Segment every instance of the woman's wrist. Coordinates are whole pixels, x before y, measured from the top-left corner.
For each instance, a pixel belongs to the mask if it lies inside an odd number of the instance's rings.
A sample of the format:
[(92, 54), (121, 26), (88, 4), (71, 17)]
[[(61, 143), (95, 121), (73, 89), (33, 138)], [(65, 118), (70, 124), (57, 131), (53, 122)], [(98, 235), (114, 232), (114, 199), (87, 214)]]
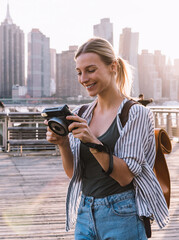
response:
[[(109, 147), (105, 144), (101, 142), (97, 143), (91, 142), (82, 143), (86, 146), (90, 148), (88, 149), (92, 149), (91, 150), (89, 150), (95, 153), (97, 153), (97, 151), (100, 152), (104, 152), (108, 153), (109, 151)], [(94, 152), (93, 150), (94, 148)]]
[(60, 147), (58, 148), (66, 148), (70, 147), (69, 140), (69, 139), (67, 136), (66, 139), (62, 142), (56, 144)]
[[(107, 162), (108, 166), (106, 170), (106, 167), (104, 167), (105, 171), (104, 169), (106, 175), (108, 176), (112, 173), (113, 169), (113, 155), (111, 150), (109, 146), (105, 145), (101, 145), (95, 144), (91, 145), (87, 144), (89, 145), (89, 149), (90, 151), (102, 166), (105, 166), (103, 165), (104, 163), (104, 158), (105, 160), (104, 154), (107, 154), (109, 157), (109, 161), (107, 158)], [(101, 163), (101, 159), (102, 157), (102, 161)], [(99, 158), (98, 156), (99, 154)], [(101, 155), (103, 156), (100, 156)]]

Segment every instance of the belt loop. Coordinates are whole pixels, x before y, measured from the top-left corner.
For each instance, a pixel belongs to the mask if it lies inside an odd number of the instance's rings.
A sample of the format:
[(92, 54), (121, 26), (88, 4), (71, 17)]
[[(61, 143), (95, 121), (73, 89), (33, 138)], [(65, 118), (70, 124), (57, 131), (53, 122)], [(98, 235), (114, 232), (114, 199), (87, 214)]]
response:
[(104, 198), (105, 204), (107, 207), (110, 207), (110, 203), (108, 197), (108, 196)]
[(90, 205), (93, 206), (94, 204), (95, 198), (94, 197), (90, 197)]

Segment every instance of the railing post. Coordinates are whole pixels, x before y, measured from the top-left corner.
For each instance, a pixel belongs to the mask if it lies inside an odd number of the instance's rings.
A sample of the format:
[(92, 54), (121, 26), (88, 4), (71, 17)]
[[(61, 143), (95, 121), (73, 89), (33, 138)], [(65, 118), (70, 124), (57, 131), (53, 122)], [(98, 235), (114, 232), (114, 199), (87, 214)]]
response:
[(7, 150), (7, 115), (6, 113), (2, 113), (1, 115), (0, 113), (0, 133), (2, 136), (2, 140), (1, 144), (2, 150), (3, 148), (6, 152)]
[(159, 125), (158, 120), (158, 115), (155, 111), (154, 113), (154, 116), (155, 128), (158, 128)]
[(166, 130), (170, 138), (171, 136), (172, 138), (172, 124), (171, 117), (171, 113), (169, 113), (168, 112), (167, 117)]
[(5, 118), (4, 131), (4, 137), (5, 135), (4, 140), (5, 151), (7, 151), (8, 147), (8, 142), (7, 144), (8, 138), (7, 140), (8, 132), (7, 130), (8, 126), (8, 116), (7, 114)]
[(177, 112), (176, 115), (176, 136), (179, 137), (179, 114)]

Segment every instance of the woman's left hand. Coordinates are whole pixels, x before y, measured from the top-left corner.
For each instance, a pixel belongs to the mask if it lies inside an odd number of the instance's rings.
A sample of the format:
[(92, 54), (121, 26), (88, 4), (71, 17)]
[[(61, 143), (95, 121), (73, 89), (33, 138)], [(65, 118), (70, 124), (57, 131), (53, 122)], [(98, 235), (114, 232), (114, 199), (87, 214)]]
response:
[(81, 118), (77, 115), (70, 115), (65, 118), (68, 120), (74, 121), (74, 122), (70, 124), (68, 128), (69, 132), (73, 132), (72, 133), (75, 138), (79, 138), (82, 142), (86, 143), (87, 142), (100, 143), (100, 142), (94, 135), (91, 131), (86, 120), (82, 118)]

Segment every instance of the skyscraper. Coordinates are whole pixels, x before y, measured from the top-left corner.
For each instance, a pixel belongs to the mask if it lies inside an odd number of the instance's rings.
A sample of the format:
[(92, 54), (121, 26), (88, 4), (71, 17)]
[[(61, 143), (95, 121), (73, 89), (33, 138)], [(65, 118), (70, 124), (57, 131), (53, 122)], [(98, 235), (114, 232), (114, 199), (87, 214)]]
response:
[(142, 50), (141, 56), (140, 54), (138, 58), (139, 59), (138, 63), (139, 65), (139, 79), (140, 91), (144, 94), (146, 98), (151, 98), (151, 97), (155, 100), (161, 100), (165, 101), (170, 100), (177, 100), (178, 98), (178, 83), (177, 78), (174, 74), (173, 71), (173, 67), (170, 63), (166, 65), (166, 56), (162, 54), (160, 50), (156, 50), (155, 49), (154, 54), (148, 52), (148, 50)]
[(139, 89), (138, 70), (138, 49), (139, 33), (135, 32), (136, 33), (131, 32), (131, 28), (124, 28), (122, 34), (120, 35), (119, 48), (119, 55), (129, 63), (133, 68), (133, 78), (132, 91), (131, 95), (136, 97), (137, 96), (140, 94)]
[(148, 50), (142, 50), (141, 56), (140, 54), (139, 57), (139, 78), (140, 88), (140, 92), (143, 93), (146, 99), (152, 98), (155, 100), (161, 100), (162, 98), (162, 79), (160, 78), (158, 73), (156, 67), (153, 54), (148, 52)]
[(179, 59), (174, 59), (173, 74), (176, 80), (177, 84), (177, 99), (179, 102)]
[(158, 75), (162, 80), (162, 97), (165, 98), (169, 98), (170, 96), (170, 78), (171, 72), (169, 73), (170, 70), (169, 69), (166, 65), (166, 56), (162, 54), (160, 50), (155, 50), (154, 53), (154, 62), (157, 73), (158, 71)]
[(174, 75), (178, 77), (179, 79), (179, 59), (174, 59)]
[(6, 17), (4, 21), (0, 26), (0, 97), (7, 98), (11, 98), (12, 96), (12, 89), (13, 85), (25, 86), (25, 73), (24, 50), (24, 34), (22, 30), (17, 26), (14, 24), (10, 15), (9, 9), (9, 5), (7, 5), (7, 12)]
[(69, 49), (70, 50), (64, 51), (61, 52), (63, 53), (57, 54), (57, 67), (56, 71), (57, 75), (56, 74), (57, 92), (57, 96), (61, 98), (76, 97), (78, 97), (80, 95), (84, 96), (87, 95), (87, 94), (84, 88), (81, 86), (80, 85), (78, 81), (77, 74), (76, 69), (75, 71), (76, 65), (74, 59), (75, 53), (78, 47), (76, 46), (70, 46)]
[(93, 28), (93, 34), (94, 36), (103, 38), (107, 40), (113, 45), (113, 23), (110, 23), (110, 19), (108, 18), (104, 18), (103, 20), (102, 18), (100, 24), (94, 25)]
[(50, 95), (50, 46), (49, 39), (45, 35), (41, 33), (39, 29), (32, 29), (28, 36), (28, 75), (27, 79), (28, 93), (31, 97), (49, 97)]

